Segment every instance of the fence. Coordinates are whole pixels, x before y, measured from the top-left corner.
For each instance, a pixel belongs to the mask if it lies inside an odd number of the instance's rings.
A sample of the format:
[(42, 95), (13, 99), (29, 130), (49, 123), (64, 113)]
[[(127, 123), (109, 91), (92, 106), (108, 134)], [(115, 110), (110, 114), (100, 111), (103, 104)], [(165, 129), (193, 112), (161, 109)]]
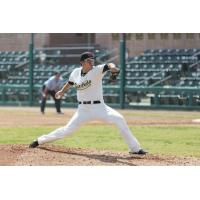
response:
[[(125, 89), (125, 97), (124, 108), (128, 108), (130, 109), (134, 108), (143, 109), (168, 109), (191, 110), (200, 110), (200, 101), (199, 88), (189, 87), (186, 88), (180, 87), (179, 88), (175, 87), (166, 88), (162, 87), (142, 87), (127, 86)], [(23, 105), (28, 106), (29, 104), (28, 92), (29, 92), (29, 85), (1, 85), (0, 90), (1, 101), (0, 102), (1, 105), (12, 105), (21, 106)], [(120, 98), (119, 94), (120, 90), (119, 84), (114, 86), (103, 86), (104, 94), (104, 99), (106, 103), (113, 107), (120, 108)], [(74, 90), (68, 94), (63, 98), (62, 105), (64, 107), (76, 107), (77, 105), (76, 98), (76, 94)], [(40, 103), (40, 95), (36, 96), (38, 97), (34, 96), (34, 100), (33, 105), (38, 107)], [(34, 86), (34, 91), (40, 90), (40, 86)], [(49, 100), (47, 105), (53, 105), (53, 101)]]

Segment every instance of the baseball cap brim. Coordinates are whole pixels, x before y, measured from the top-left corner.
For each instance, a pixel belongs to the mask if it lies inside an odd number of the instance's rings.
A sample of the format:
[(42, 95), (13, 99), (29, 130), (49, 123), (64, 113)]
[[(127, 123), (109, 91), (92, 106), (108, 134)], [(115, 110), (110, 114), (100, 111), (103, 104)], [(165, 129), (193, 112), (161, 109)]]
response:
[(83, 61), (88, 58), (94, 59), (94, 54), (91, 52), (85, 52), (81, 54), (80, 61)]

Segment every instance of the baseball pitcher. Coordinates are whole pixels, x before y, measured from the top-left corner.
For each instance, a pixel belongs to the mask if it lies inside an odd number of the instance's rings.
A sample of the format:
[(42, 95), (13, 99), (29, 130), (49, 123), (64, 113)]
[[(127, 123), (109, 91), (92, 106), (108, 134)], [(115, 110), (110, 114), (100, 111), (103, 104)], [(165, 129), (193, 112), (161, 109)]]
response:
[(56, 93), (56, 98), (61, 98), (70, 87), (74, 86), (77, 90), (78, 109), (77, 110), (69, 122), (64, 126), (53, 131), (48, 134), (41, 136), (32, 142), (28, 147), (33, 148), (45, 143), (54, 141), (65, 137), (73, 133), (78, 128), (83, 124), (89, 121), (94, 120), (100, 120), (105, 121), (109, 123), (114, 123), (118, 127), (123, 138), (127, 144), (129, 148), (129, 153), (136, 154), (145, 155), (148, 151), (143, 150), (140, 145), (137, 139), (133, 135), (130, 130), (123, 116), (115, 110), (105, 104), (104, 101), (103, 96), (102, 79), (106, 72), (110, 70), (111, 74), (110, 81), (115, 80), (120, 71), (115, 64), (111, 63), (94, 66), (94, 55), (90, 52), (84, 52), (80, 58), (80, 62), (81, 66), (73, 70), (69, 78), (69, 81), (63, 86), (61, 90)]

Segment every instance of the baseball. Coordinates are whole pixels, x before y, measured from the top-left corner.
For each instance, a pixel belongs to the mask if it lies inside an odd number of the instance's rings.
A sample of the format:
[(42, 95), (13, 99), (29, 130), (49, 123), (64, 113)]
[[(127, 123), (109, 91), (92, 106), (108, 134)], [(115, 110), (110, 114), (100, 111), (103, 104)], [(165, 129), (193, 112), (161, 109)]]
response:
[(61, 99), (61, 95), (60, 94), (56, 94), (55, 97), (57, 99)]

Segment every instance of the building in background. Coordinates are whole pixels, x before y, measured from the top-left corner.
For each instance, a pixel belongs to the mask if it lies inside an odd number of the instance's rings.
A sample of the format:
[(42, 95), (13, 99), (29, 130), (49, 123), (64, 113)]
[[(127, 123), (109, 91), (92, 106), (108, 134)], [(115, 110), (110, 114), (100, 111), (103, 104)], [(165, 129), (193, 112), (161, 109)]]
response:
[[(127, 51), (130, 56), (135, 56), (141, 54), (144, 50), (149, 49), (153, 49), (176, 48), (180, 49), (187, 48), (200, 48), (200, 33), (126, 33), (127, 46)], [(35, 40), (34, 38), (36, 48), (47, 47), (60, 47), (82, 45), (88, 46), (93, 45), (97, 45), (101, 48), (109, 50), (115, 50), (116, 48), (116, 53), (118, 53), (119, 46), (120, 34), (118, 33), (35, 33)], [(30, 40), (30, 33), (0, 33), (0, 51), (27, 51)]]

